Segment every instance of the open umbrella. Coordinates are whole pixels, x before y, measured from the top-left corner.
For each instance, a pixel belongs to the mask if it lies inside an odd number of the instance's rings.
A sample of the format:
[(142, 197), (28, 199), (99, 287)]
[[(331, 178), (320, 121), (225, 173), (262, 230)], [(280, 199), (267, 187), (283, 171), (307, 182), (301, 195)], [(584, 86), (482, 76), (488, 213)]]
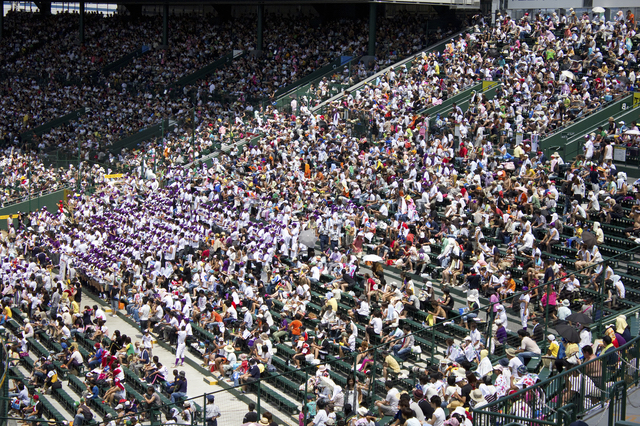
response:
[(596, 244), (596, 238), (594, 234), (588, 231), (584, 231), (581, 237), (585, 246), (590, 249)]
[(383, 262), (383, 260), (380, 256), (371, 254), (363, 256), (362, 260), (366, 262)]
[(632, 129), (628, 130), (623, 134), (630, 135), (640, 135), (640, 130)]
[(580, 341), (579, 333), (574, 327), (566, 324), (561, 324), (554, 327), (558, 334), (569, 342), (576, 343)]
[(567, 321), (570, 321), (575, 323), (586, 324), (590, 324), (593, 322), (591, 318), (585, 314), (580, 312), (575, 312), (577, 313), (573, 313), (567, 317), (566, 318)]
[(565, 70), (560, 73), (567, 78), (572, 79), (570, 80), (575, 80), (575, 76), (574, 73), (568, 70)]
[(300, 243), (305, 245), (307, 247), (313, 248), (318, 238), (316, 235), (315, 231), (313, 229), (309, 229), (301, 232), (299, 238)]
[(592, 8), (592, 12), (597, 13), (604, 13), (605, 11), (605, 9), (599, 6)]

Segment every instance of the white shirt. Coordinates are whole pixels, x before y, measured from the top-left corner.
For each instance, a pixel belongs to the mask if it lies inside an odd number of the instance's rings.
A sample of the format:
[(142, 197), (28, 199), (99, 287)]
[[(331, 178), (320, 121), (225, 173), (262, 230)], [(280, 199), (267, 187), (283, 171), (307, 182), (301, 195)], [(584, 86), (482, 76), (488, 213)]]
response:
[(143, 321), (147, 321), (149, 318), (150, 308), (148, 304), (146, 304), (142, 306), (139, 311), (140, 315), (140, 320)]
[(177, 336), (177, 341), (178, 345), (185, 344), (187, 335), (187, 333), (188, 332), (180, 330), (182, 331), (178, 331)]
[(508, 365), (511, 371), (512, 376), (516, 378), (520, 377), (517, 371), (519, 366), (523, 364), (518, 357), (515, 357), (510, 360)]
[(435, 409), (433, 416), (435, 420), (432, 426), (443, 426), (445, 419), (445, 414), (444, 410), (440, 407), (439, 407)]
[(395, 388), (391, 388), (387, 393), (385, 399), (390, 406), (394, 409), (397, 409), (399, 401), (399, 391)]
[(382, 330), (382, 322), (381, 318), (375, 317), (373, 319), (372, 317), (371, 323), (375, 334), (381, 334)]
[(317, 412), (317, 413), (313, 420), (313, 424), (316, 426), (325, 426), (326, 422), (328, 418), (326, 411), (322, 409)]

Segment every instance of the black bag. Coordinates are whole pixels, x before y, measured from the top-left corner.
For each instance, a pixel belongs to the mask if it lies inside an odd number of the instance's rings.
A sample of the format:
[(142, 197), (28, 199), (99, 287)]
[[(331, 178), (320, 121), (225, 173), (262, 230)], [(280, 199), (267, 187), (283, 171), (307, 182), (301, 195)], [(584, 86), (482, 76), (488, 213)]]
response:
[(87, 409), (88, 410), (83, 410), (84, 420), (84, 421), (88, 423), (92, 421), (93, 419), (93, 414), (91, 411)]

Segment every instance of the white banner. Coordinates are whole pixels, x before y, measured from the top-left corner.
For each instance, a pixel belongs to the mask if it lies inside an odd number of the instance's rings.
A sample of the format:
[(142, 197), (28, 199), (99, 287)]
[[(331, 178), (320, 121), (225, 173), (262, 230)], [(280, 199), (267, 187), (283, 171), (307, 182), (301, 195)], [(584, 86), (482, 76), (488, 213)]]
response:
[[(555, 0), (508, 0), (508, 9), (537, 9), (578, 8), (583, 8), (583, 0), (563, 0), (559, 1)], [(595, 0), (594, 5), (595, 7)]]
[(61, 258), (59, 266), (59, 273), (61, 281), (64, 282), (66, 278), (66, 275), (67, 263), (66, 259), (62, 259), (63, 255)]
[[(612, 8), (616, 9), (636, 7), (640, 6), (637, 0), (593, 0), (593, 7), (599, 6), (605, 8)], [(612, 15), (613, 18), (613, 12)], [(626, 10), (625, 13), (626, 15)]]

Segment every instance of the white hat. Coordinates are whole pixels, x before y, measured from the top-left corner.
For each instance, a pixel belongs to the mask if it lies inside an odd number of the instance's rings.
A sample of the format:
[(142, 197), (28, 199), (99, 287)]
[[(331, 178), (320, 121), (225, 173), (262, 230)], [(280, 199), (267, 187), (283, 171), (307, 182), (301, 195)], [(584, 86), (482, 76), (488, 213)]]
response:
[(475, 289), (469, 292), (467, 296), (467, 300), (473, 302), (477, 302), (478, 300), (479, 294), (478, 296), (478, 291), (479, 290)]
[(562, 302), (562, 305), (566, 307), (569, 307), (570, 305), (570, 301), (568, 299), (564, 299)]
[(433, 285), (431, 281), (427, 281), (426, 283), (426, 287), (432, 287)]
[(463, 418), (466, 418), (466, 412), (464, 408), (462, 407), (458, 407), (454, 410), (453, 414), (457, 414), (463, 416)]
[(368, 410), (367, 408), (363, 406), (364, 407), (359, 407), (357, 411), (359, 415), (363, 417), (367, 415), (368, 414)]
[(556, 339), (555, 335), (551, 334), (550, 333), (547, 337), (548, 340), (551, 341), (555, 341)]

